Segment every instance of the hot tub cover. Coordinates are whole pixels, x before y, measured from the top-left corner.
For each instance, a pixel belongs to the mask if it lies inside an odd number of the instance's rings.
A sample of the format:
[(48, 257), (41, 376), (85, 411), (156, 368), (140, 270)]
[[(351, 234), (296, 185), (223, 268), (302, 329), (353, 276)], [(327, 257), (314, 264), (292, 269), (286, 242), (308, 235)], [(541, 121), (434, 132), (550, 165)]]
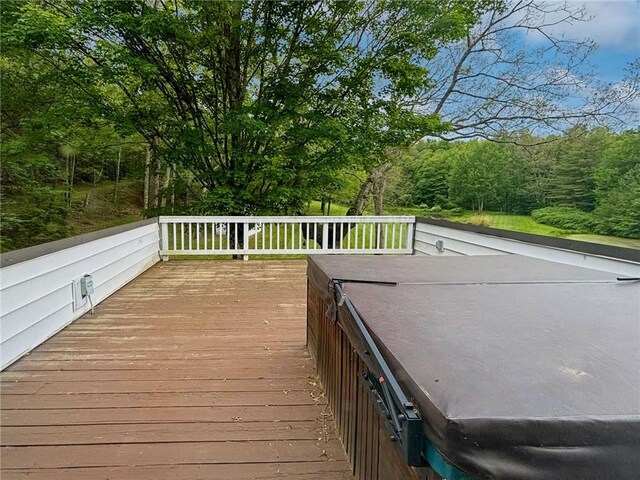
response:
[(426, 436), (449, 462), (474, 478), (567, 480), (640, 479), (640, 283), (617, 281), (613, 274), (514, 255), (467, 257), (310, 256), (308, 273), (311, 282), (331, 301), (329, 285), (330, 278), (397, 281), (397, 287), (344, 283), (345, 291), (365, 323), (407, 396), (415, 402), (422, 416)]

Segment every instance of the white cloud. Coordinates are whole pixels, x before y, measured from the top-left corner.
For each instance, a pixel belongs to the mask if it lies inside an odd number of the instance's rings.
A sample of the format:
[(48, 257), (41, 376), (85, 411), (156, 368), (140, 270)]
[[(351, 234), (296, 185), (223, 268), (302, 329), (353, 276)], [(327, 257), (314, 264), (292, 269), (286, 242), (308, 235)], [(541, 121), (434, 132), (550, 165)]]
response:
[[(593, 39), (600, 47), (610, 47), (640, 53), (640, 2), (632, 0), (593, 0), (591, 1), (568, 1), (569, 5), (577, 8), (584, 5), (587, 15), (594, 18), (587, 22), (576, 22), (572, 24), (561, 23), (547, 28), (546, 30), (556, 36), (564, 36), (571, 39)], [(541, 42), (545, 38), (540, 35), (530, 35), (530, 41)], [(557, 2), (544, 2), (551, 4)]]

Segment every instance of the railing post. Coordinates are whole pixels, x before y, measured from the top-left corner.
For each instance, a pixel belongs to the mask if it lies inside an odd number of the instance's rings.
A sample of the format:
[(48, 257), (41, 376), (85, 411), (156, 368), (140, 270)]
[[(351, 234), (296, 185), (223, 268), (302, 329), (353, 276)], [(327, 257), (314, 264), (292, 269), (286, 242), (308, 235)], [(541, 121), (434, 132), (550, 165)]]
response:
[(245, 221), (244, 223), (243, 221), (243, 260), (248, 262), (249, 258), (248, 252), (249, 250), (249, 223)]
[(328, 250), (329, 224), (325, 222), (323, 225), (322, 236), (322, 250), (326, 252)]
[[(161, 236), (160, 241), (161, 251), (168, 252), (169, 248), (169, 242), (168, 223), (164, 222), (160, 224), (161, 228)], [(169, 258), (167, 253), (161, 255), (162, 261), (168, 261)]]
[(407, 243), (406, 248), (409, 253), (413, 255), (414, 251), (414, 233), (415, 221), (414, 223), (410, 223), (408, 224), (407, 237)]

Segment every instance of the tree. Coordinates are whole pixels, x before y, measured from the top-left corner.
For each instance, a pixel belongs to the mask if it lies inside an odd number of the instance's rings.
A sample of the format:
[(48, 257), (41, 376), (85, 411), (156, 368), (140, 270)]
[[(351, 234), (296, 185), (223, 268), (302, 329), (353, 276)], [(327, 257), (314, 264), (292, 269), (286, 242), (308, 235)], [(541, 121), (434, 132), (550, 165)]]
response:
[(627, 237), (640, 238), (640, 164), (637, 164), (622, 176), (614, 187), (602, 196), (596, 209), (595, 214), (600, 223), (599, 228), (600, 233)]
[(628, 131), (612, 139), (602, 155), (602, 159), (598, 164), (594, 172), (595, 192), (597, 206), (594, 212), (600, 223), (599, 228), (601, 233), (622, 236), (640, 238), (640, 131)]
[[(487, 2), (487, 11), (462, 39), (445, 44), (427, 64), (428, 77), (423, 88), (417, 94), (407, 95), (402, 102), (405, 108), (428, 115), (436, 115), (447, 123), (448, 128), (435, 135), (446, 140), (481, 138), (497, 142), (535, 140), (553, 133), (559, 133), (578, 125), (606, 125), (618, 128), (637, 119), (634, 102), (640, 94), (640, 60), (630, 64), (625, 79), (615, 84), (597, 81), (588, 59), (598, 46), (589, 39), (574, 40), (556, 35), (553, 27), (564, 24), (568, 25), (591, 20), (583, 7), (574, 2), (548, 2), (537, 0), (515, 0), (507, 2)], [(536, 135), (518, 138), (504, 133), (525, 131)], [(525, 40), (533, 36), (541, 40), (538, 47), (533, 48)], [(421, 137), (412, 139), (416, 143)]]
[(413, 161), (409, 168), (409, 173), (413, 180), (415, 186), (413, 195), (415, 204), (421, 205), (446, 207), (448, 202), (449, 189), (448, 178), (450, 173), (452, 162), (452, 152), (451, 145), (444, 142), (428, 142), (426, 148), (421, 149), (417, 159)]
[(573, 128), (556, 146), (548, 151), (555, 160), (549, 183), (549, 193), (545, 196), (552, 205), (574, 207), (586, 211), (593, 211), (596, 202), (594, 174), (596, 167), (602, 156), (604, 151), (611, 139), (611, 132), (605, 129), (597, 129), (590, 131), (581, 126)]
[(510, 161), (509, 152), (505, 146), (488, 142), (480, 142), (474, 141), (457, 149), (453, 161), (449, 178), (449, 193), (451, 200), (461, 206), (482, 212), (486, 208), (490, 209), (500, 205), (500, 199), (504, 184), (504, 165)]
[[(388, 146), (405, 144), (415, 138), (442, 133), (445, 127), (434, 115), (423, 115), (404, 108), (399, 100), (425, 87), (425, 62), (436, 54), (438, 45), (462, 38), (482, 11), (482, 2), (455, 1), (444, 3), (438, 1), (284, 2), (241, 1), (207, 2), (184, 0), (114, 2), (110, 1), (48, 0), (8, 3), (7, 28), (2, 29), (4, 43), (31, 51), (53, 65), (64, 65), (60, 73), (94, 96), (110, 119), (133, 125), (154, 149), (154, 157), (188, 169), (202, 188), (202, 199), (195, 211), (234, 214), (251, 214), (301, 209), (328, 169), (359, 164), (381, 156)], [(119, 102), (105, 102), (95, 85), (117, 88), (123, 94)]]
[[(440, 135), (445, 139), (482, 138), (497, 140), (506, 132), (523, 131), (546, 134), (564, 131), (576, 125), (624, 125), (635, 118), (633, 103), (638, 97), (640, 62), (629, 64), (626, 78), (617, 85), (598, 82), (589, 61), (597, 45), (589, 39), (572, 39), (555, 34), (553, 27), (564, 24), (568, 25), (591, 20), (581, 5), (569, 2), (545, 2), (537, 0), (515, 0), (507, 3), (495, 3), (488, 14), (483, 16), (463, 40), (446, 45), (429, 64), (431, 88), (423, 90), (418, 97), (407, 98), (407, 105), (431, 113), (439, 114), (450, 125), (450, 129)], [(539, 47), (533, 47), (525, 41), (532, 37), (540, 39)]]

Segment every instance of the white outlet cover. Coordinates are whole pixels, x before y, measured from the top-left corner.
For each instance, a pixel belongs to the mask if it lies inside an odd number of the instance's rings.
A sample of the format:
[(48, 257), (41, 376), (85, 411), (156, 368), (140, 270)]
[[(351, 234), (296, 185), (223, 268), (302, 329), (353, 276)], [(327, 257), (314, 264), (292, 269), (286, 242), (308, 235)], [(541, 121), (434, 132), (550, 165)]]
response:
[(73, 280), (72, 285), (73, 307), (74, 311), (79, 309), (88, 303), (88, 297), (82, 297), (81, 292), (81, 277)]

